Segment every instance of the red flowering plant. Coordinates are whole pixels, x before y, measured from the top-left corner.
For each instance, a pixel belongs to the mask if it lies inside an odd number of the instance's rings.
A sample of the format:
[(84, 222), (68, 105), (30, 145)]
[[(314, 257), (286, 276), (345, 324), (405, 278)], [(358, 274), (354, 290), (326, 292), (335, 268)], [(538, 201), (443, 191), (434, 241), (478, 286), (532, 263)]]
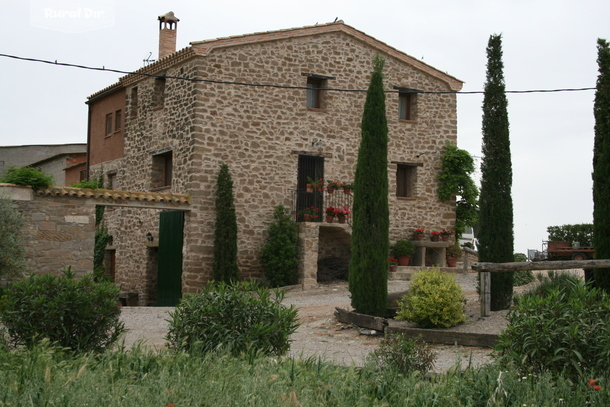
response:
[(331, 207), (326, 208), (326, 210), (325, 211), (327, 216), (331, 216), (334, 217), (336, 216), (335, 212), (335, 208), (331, 206)]
[(440, 231), (432, 231), (431, 234), (433, 236), (438, 236), (442, 235), (442, 232)]
[(417, 228), (419, 229), (414, 229), (416, 230), (412, 233), (415, 235), (420, 235), (424, 234), (425, 230), (425, 228)]
[(448, 230), (444, 229), (439, 233), (443, 236), (450, 236), (454, 234), (455, 232), (451, 230)]
[(341, 182), (335, 179), (336, 180), (327, 180), (327, 186), (334, 188), (339, 188), (343, 187), (344, 184)]
[(392, 265), (397, 265), (398, 263), (398, 259), (392, 258), (388, 258), (389, 264)]
[(346, 206), (344, 206), (340, 208), (334, 208), (335, 217), (336, 216), (340, 218), (343, 217), (347, 217), (348, 215), (352, 213)]
[(312, 207), (302, 209), (298, 214), (301, 215), (309, 215), (315, 218), (319, 216), (318, 210), (319, 211), (317, 207), (313, 206), (310, 206)]
[(599, 386), (598, 380), (594, 379), (590, 379), (589, 382), (589, 386), (594, 389), (592, 390), (598, 391), (601, 389), (600, 384)]
[(323, 178), (321, 178), (317, 180), (312, 179), (311, 177), (307, 177), (307, 183), (313, 187), (315, 189), (322, 189), (324, 185), (324, 181)]

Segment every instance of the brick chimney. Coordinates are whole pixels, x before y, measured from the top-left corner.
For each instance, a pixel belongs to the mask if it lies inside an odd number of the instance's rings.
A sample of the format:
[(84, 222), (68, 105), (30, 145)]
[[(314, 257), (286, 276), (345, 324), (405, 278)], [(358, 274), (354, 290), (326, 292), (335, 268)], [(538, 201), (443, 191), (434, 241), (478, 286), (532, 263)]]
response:
[(177, 24), (179, 20), (172, 11), (158, 17), (159, 23), (159, 55), (158, 59), (160, 60), (176, 51), (177, 28)]

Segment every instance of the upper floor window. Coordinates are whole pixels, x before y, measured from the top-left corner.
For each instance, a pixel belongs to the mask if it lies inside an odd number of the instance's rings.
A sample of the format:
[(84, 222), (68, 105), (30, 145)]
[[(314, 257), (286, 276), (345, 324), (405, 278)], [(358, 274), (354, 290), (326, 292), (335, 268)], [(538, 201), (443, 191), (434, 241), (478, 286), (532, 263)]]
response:
[(416, 120), (416, 114), (417, 98), (418, 90), (414, 89), (399, 87), (395, 87), (393, 88), (399, 90), (398, 97), (398, 118), (401, 120)]
[(324, 90), (327, 86), (327, 81), (335, 78), (328, 76), (320, 75), (308, 73), (302, 73), (302, 75), (307, 77), (307, 81), (306, 85), (307, 89), (306, 98), (306, 107), (310, 108), (319, 109), (325, 109)]
[(420, 163), (397, 163), (396, 182), (396, 196), (399, 197), (414, 198), (416, 195), (417, 173), (417, 167), (424, 165)]
[(115, 131), (119, 131), (121, 129), (122, 125), (122, 112), (121, 110), (117, 110), (115, 113)]
[(153, 108), (160, 109), (164, 107), (165, 96), (165, 92), (166, 78), (164, 77), (156, 77), (154, 83), (153, 104)]
[(111, 113), (106, 115), (106, 135), (111, 135), (113, 131), (113, 114)]
[(167, 187), (171, 186), (172, 182), (172, 177), (173, 156), (172, 151), (168, 151), (163, 153), (153, 155), (153, 164), (152, 183), (152, 188), (158, 188)]
[(137, 117), (138, 103), (138, 88), (134, 86), (131, 90), (130, 101), (130, 116), (133, 118)]

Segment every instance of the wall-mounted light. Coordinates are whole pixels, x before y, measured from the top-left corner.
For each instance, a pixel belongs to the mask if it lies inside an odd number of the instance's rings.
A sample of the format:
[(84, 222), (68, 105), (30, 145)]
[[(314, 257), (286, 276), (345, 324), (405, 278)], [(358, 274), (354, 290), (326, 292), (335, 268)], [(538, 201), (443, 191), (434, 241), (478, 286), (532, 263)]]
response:
[(147, 240), (150, 242), (152, 242), (154, 240), (153, 236), (151, 232), (148, 232), (146, 235)]

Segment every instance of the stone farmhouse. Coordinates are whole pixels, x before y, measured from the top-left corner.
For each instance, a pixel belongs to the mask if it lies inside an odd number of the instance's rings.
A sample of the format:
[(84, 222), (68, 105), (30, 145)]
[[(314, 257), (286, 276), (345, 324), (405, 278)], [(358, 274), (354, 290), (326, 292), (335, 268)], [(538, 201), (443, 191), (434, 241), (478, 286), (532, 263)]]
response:
[[(291, 210), (300, 225), (300, 282), (305, 285), (316, 285), (318, 265), (329, 258), (346, 265), (350, 260), (350, 223), (303, 222), (298, 210), (312, 206), (322, 213), (327, 206), (350, 206), (352, 196), (339, 191), (306, 192), (307, 177), (352, 181), (356, 165), (362, 113), (374, 57), (378, 54), (385, 58), (385, 81), (389, 139), (388, 175), (390, 188), (391, 242), (410, 238), (415, 228), (440, 229), (455, 226), (455, 203), (441, 203), (436, 194), (442, 149), (447, 142), (457, 142), (456, 93), (462, 86), (462, 82), (340, 21), (332, 23), (192, 42), (187, 48), (175, 51), (178, 20), (171, 12), (159, 18), (159, 59), (89, 97), (88, 170), (90, 177), (103, 172), (108, 189), (188, 195), (190, 204), (171, 212), (146, 208), (106, 207), (105, 221), (114, 240), (107, 249), (108, 266), (122, 290), (137, 293), (139, 305), (172, 305), (184, 293), (195, 292), (212, 277), (216, 181), (221, 163), (227, 163), (232, 174), (238, 225), (238, 257), (241, 279), (261, 277), (260, 253), (275, 206), (282, 204)], [(418, 243), (415, 265), (444, 264), (445, 243)]]

